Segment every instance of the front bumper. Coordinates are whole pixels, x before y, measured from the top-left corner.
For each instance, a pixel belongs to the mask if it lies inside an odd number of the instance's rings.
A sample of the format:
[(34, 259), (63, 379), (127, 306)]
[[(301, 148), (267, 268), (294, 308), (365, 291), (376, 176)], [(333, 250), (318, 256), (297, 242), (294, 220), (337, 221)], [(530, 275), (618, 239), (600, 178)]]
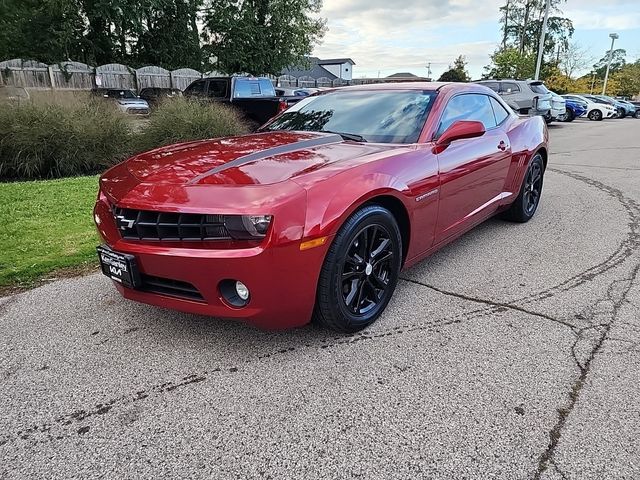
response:
[[(294, 191), (292, 201), (274, 211), (274, 222), (266, 238), (259, 244), (248, 244), (235, 249), (223, 244), (191, 242), (173, 242), (126, 240), (121, 237), (116, 225), (109, 200), (101, 193), (93, 210), (99, 234), (107, 245), (116, 252), (134, 255), (141, 276), (189, 284), (197, 289), (198, 298), (187, 298), (178, 294), (129, 288), (115, 282), (115, 286), (125, 298), (148, 304), (195, 314), (242, 320), (264, 329), (277, 329), (301, 326), (310, 321), (314, 307), (318, 276), (331, 241), (312, 249), (300, 251), (305, 213)], [(241, 280), (251, 292), (247, 306), (237, 308), (224, 301), (219, 285), (222, 280)], [(200, 189), (191, 195), (201, 192), (205, 197), (208, 189)]]
[[(190, 313), (226, 318), (240, 319), (264, 329), (292, 328), (309, 323), (315, 301), (317, 278), (327, 249), (319, 248), (301, 252), (298, 245), (270, 249), (260, 247), (237, 250), (208, 250), (152, 247), (124, 242), (119, 242), (111, 247), (116, 251), (134, 255), (141, 272), (146, 275), (188, 283), (194, 286), (203, 297), (203, 302), (172, 295), (131, 289), (114, 282), (115, 286), (125, 298), (144, 303)], [(251, 296), (248, 305), (241, 308), (233, 307), (224, 300), (219, 289), (220, 282), (227, 279), (240, 280), (248, 287)]]

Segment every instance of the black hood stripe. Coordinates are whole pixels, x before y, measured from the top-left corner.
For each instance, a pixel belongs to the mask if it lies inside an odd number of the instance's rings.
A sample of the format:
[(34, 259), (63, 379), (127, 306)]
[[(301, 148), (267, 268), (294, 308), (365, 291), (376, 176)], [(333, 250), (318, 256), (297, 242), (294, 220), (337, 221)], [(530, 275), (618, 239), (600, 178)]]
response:
[(293, 152), (306, 149), (329, 144), (343, 142), (342, 136), (335, 134), (325, 135), (320, 137), (301, 141), (270, 148), (239, 157), (234, 160), (211, 169), (197, 176), (188, 183), (194, 184), (211, 175), (214, 175), (228, 169), (237, 167), (256, 160), (265, 159), (274, 156)]

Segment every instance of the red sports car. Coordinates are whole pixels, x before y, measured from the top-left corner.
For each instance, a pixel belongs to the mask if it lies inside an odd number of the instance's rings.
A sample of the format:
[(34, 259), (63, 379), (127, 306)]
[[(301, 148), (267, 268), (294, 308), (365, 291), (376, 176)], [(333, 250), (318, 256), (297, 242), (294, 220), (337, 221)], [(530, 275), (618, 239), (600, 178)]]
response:
[(527, 222), (534, 214), (539, 203), (548, 154), (546, 125), (541, 117), (519, 118), (492, 90), (476, 84), (412, 83), (356, 86), (332, 90), (302, 100), (251, 135), (185, 143), (142, 153), (110, 169), (102, 176), (94, 218), (105, 244), (98, 248), (102, 268), (125, 298), (173, 309), (212, 316), (243, 319), (263, 328), (299, 327), (314, 318), (327, 327), (348, 333), (367, 327), (381, 315), (393, 294), (401, 269), (411, 266), (497, 212), (516, 222)]

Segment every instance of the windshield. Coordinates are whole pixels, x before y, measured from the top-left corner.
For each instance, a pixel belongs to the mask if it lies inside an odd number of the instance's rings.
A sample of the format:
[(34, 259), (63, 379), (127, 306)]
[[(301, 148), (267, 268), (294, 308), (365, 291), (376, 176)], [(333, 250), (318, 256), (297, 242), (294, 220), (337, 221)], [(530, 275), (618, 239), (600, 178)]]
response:
[(361, 137), (362, 141), (385, 143), (413, 143), (417, 141), (436, 94), (435, 92), (417, 90), (413, 91), (403, 91), (397, 90), (377, 91), (339, 90), (318, 96), (308, 97), (291, 107), (280, 116), (265, 126), (264, 130), (323, 131), (350, 135), (354, 137)]
[(542, 94), (546, 94), (551, 92), (545, 87), (546, 86), (542, 83), (531, 83), (530, 86), (531, 90), (535, 93)]
[(135, 99), (138, 97), (130, 90), (109, 90), (108, 92), (107, 90), (107, 94), (110, 98), (131, 99)]

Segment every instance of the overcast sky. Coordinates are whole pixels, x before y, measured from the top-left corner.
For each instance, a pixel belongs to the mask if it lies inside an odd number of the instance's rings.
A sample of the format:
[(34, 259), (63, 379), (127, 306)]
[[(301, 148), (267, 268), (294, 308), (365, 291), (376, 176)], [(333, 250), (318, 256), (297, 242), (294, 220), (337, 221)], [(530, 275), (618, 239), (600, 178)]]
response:
[[(469, 63), (468, 68), (473, 79), (479, 77), (500, 40), (499, 21), (499, 8), (505, 0), (402, 0), (324, 0), (322, 16), (327, 19), (329, 29), (321, 45), (316, 47), (313, 55), (323, 58), (350, 57), (355, 61), (354, 76), (386, 76), (396, 72), (406, 71), (426, 77), (426, 63), (431, 61), (432, 77), (437, 78), (459, 54), (465, 55)], [(573, 21), (575, 29), (574, 40), (590, 50), (593, 56), (599, 58), (610, 48), (609, 32), (617, 32), (620, 36), (615, 48), (625, 48), (628, 54), (627, 61), (634, 60), (640, 56), (640, 0), (567, 0), (562, 7), (563, 13)]]

